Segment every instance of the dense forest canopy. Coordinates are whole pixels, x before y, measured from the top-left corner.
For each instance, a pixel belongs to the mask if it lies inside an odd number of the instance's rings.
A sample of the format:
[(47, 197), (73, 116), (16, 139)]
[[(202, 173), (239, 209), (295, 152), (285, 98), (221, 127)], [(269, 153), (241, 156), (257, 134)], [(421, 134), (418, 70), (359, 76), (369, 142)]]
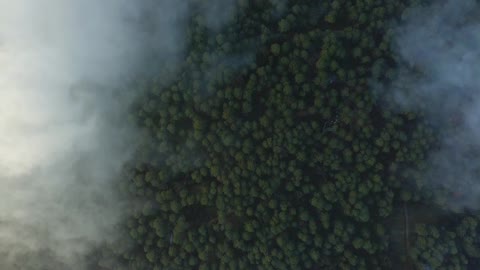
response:
[[(211, 27), (211, 19), (194, 10), (188, 28), (187, 54), (171, 81), (148, 80), (138, 84), (143, 94), (135, 104), (130, 120), (144, 130), (136, 164), (130, 164), (124, 188), (141, 203), (131, 210), (131, 215), (124, 224), (125, 238), (133, 243), (127, 249), (112, 248), (124, 269), (277, 269), (478, 269), (480, 260), (479, 235), (479, 216), (472, 211), (450, 210), (444, 203), (462, 196), (440, 186), (432, 189), (425, 177), (429, 152), (439, 145), (438, 126), (426, 120), (422, 110), (398, 110), (389, 100), (388, 89), (398, 74), (399, 59), (392, 50), (395, 27), (401, 24), (408, 11), (427, 2), (411, 0), (340, 0), (326, 1), (234, 0), (234, 12), (224, 24)], [(109, 268), (109, 259), (99, 264)]]

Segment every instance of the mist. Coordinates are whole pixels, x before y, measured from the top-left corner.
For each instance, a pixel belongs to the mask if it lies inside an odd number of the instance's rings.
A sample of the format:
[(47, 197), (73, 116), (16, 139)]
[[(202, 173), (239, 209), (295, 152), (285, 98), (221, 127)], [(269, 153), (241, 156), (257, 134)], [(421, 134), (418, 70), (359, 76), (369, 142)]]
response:
[(474, 0), (448, 1), (437, 1), (432, 5), (408, 10), (404, 15), (403, 20), (393, 33), (394, 52), (398, 61), (397, 74), (388, 90), (390, 99), (394, 101), (396, 108), (401, 111), (412, 111), (422, 114), (427, 124), (434, 128), (439, 143), (430, 153), (427, 161), (428, 171), (423, 177), (428, 190), (444, 190), (447, 195), (437, 196), (433, 200), (450, 210), (461, 211), (465, 209), (480, 210), (480, 65), (480, 33), (479, 6)]
[(138, 93), (124, 86), (137, 76), (154, 73), (153, 67), (166, 66), (170, 69), (174, 68), (184, 49), (184, 19), (187, 13), (187, 3), (170, 0), (155, 1), (97, 0), (68, 1), (58, 0), (24, 0), (12, 1), (0, 0), (0, 146), (0, 269), (87, 269), (86, 255), (100, 245), (119, 237), (116, 227), (125, 214), (122, 210), (129, 202), (117, 192), (123, 165), (133, 158), (137, 130), (126, 122), (129, 107)]

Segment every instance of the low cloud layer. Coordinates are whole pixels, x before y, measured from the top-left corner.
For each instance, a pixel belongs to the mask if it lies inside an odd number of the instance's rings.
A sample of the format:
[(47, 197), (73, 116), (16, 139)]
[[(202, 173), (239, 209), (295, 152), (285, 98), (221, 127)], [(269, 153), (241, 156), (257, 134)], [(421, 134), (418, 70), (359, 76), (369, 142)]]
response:
[(407, 111), (420, 111), (425, 114), (426, 120), (434, 126), (440, 141), (439, 148), (429, 155), (429, 171), (425, 178), (430, 187), (446, 189), (449, 193), (444, 204), (452, 209), (463, 209), (478, 210), (480, 206), (480, 65), (480, 31), (479, 6), (474, 0), (436, 1), (432, 6), (411, 9), (407, 12), (403, 22), (394, 33), (394, 51), (397, 55), (400, 68), (389, 92), (393, 94), (393, 98), (400, 109)]
[(122, 86), (137, 74), (145, 73), (149, 58), (173, 64), (183, 51), (184, 30), (182, 20), (187, 15), (187, 4), (171, 0), (154, 1), (96, 0), (67, 1), (59, 0), (24, 0), (12, 1), (0, 0), (0, 242), (0, 269), (85, 269), (84, 256), (94, 247), (115, 237), (114, 225), (121, 220), (124, 202), (114, 190), (118, 186), (122, 165), (131, 158), (135, 130), (126, 124), (127, 108), (136, 94)]

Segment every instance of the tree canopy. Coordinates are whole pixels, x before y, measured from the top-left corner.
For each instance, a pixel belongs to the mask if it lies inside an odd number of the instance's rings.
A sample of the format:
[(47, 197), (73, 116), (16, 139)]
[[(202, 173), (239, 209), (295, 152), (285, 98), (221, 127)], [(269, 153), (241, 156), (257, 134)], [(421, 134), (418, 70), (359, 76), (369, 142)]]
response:
[(381, 103), (369, 83), (371, 79), (388, 82), (395, 74), (395, 62), (390, 46), (392, 37), (391, 22), (400, 19), (404, 10), (420, 1), (376, 0), (294, 1), (265, 0), (259, 1), (235, 0), (236, 12), (231, 22), (216, 30), (208, 29), (201, 14), (192, 17), (188, 33), (188, 52), (175, 79), (166, 84), (154, 79), (140, 85), (145, 94), (136, 103), (131, 119), (145, 131), (137, 164), (131, 164), (125, 185), (132, 195), (142, 199), (142, 206), (134, 208), (124, 228), (135, 245), (127, 250), (115, 251), (130, 269), (360, 269), (434, 269), (463, 269), (478, 262), (480, 255), (477, 237), (479, 218), (472, 214), (449, 215), (446, 219), (419, 217), (420, 209), (434, 208), (421, 176), (427, 153), (436, 141), (434, 129), (422, 120), (422, 116), (411, 112), (398, 112)]

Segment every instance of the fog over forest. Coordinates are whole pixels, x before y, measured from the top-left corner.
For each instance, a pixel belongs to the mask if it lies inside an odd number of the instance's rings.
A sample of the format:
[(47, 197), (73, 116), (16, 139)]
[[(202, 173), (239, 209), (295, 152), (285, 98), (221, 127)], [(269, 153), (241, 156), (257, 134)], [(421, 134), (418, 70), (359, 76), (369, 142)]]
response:
[(30, 270), (263, 269), (480, 269), (480, 188), (479, 175), (480, 145), (479, 44), (480, 7), (477, 0), (327, 1), (289, 0), (102, 0), (0, 0), (0, 233), (0, 270)]

